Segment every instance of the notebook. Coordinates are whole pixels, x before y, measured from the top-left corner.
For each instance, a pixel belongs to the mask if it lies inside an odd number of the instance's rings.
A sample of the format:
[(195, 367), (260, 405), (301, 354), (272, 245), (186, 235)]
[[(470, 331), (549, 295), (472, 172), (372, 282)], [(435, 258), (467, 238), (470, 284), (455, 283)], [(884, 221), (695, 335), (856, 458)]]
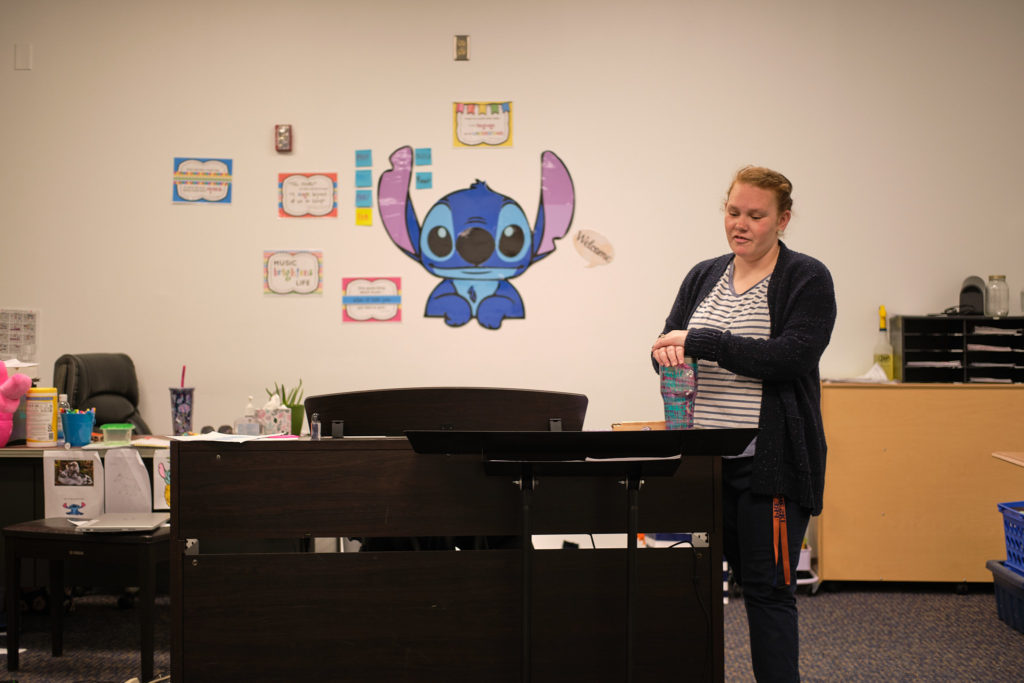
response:
[(93, 520), (85, 521), (78, 525), (79, 530), (90, 533), (145, 532), (154, 530), (169, 520), (169, 512), (112, 513), (103, 513)]

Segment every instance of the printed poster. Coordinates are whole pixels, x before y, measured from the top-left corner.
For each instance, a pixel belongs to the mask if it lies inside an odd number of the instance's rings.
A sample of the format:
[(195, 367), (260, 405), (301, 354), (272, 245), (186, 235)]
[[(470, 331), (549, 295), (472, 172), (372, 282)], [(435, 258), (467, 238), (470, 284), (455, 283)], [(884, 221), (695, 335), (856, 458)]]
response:
[(278, 173), (278, 217), (297, 217), (301, 218), (338, 217), (337, 191), (337, 173)]
[(506, 101), (481, 103), (453, 102), (453, 115), (454, 147), (512, 147), (512, 102)]
[(74, 520), (84, 520), (96, 518), (104, 512), (104, 474), (103, 465), (97, 452), (77, 450), (46, 450), (43, 459), (44, 513), (46, 518), (57, 517), (64, 517)]
[(37, 350), (37, 331), (39, 315), (39, 311), (32, 310), (0, 309), (0, 358), (7, 359), (17, 359), (21, 361), (35, 361)]
[(268, 251), (263, 251), (263, 292), (268, 295), (319, 295), (323, 294), (322, 263), (322, 252), (302, 250), (290, 251)]
[(342, 302), (343, 322), (401, 322), (401, 277), (378, 277), (376, 278), (342, 278), (343, 296)]
[(232, 159), (177, 157), (174, 160), (174, 170), (172, 200), (176, 203), (230, 203), (232, 187)]

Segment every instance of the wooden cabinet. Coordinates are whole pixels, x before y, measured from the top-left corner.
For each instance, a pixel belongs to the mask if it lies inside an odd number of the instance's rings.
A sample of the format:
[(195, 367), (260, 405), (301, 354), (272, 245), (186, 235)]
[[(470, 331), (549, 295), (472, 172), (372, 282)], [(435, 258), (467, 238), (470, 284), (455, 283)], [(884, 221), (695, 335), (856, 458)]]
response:
[(979, 383), (1024, 382), (1024, 317), (993, 318), (980, 316), (894, 316), (891, 321), (891, 342), (894, 348), (894, 370), (896, 379), (906, 382)]
[(996, 503), (1024, 500), (1024, 469), (992, 456), (994, 451), (1024, 451), (1024, 385), (920, 384), (877, 385), (825, 383), (822, 404), (828, 451), (823, 513), (817, 520), (818, 572), (822, 580), (891, 581), (992, 582), (986, 560), (1006, 558), (1002, 517)]

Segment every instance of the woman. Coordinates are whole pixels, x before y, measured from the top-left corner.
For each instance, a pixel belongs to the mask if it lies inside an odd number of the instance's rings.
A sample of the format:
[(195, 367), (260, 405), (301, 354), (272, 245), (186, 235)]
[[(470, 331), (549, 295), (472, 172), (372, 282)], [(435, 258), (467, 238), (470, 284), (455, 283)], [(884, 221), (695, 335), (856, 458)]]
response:
[(799, 681), (798, 630), (795, 572), (809, 517), (821, 513), (826, 450), (820, 410), (819, 360), (829, 341), (837, 312), (830, 271), (817, 260), (788, 249), (781, 240), (792, 216), (792, 184), (780, 173), (761, 167), (744, 167), (734, 177), (725, 202), (725, 233), (732, 253), (697, 264), (684, 279), (663, 330), (651, 349), (657, 365), (679, 365), (687, 355), (698, 363), (698, 391), (695, 402), (695, 427), (759, 427), (758, 435), (741, 456), (723, 459), (724, 552), (738, 584), (742, 585), (748, 620), (753, 670), (758, 681)]

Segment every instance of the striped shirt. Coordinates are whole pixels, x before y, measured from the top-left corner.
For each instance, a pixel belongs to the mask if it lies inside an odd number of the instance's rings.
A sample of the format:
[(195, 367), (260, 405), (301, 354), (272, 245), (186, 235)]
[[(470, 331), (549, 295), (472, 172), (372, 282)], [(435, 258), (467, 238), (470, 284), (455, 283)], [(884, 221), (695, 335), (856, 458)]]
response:
[[(720, 367), (716, 362), (698, 359), (698, 388), (694, 411), (694, 426), (707, 428), (758, 427), (762, 394), (761, 380), (737, 375)], [(688, 324), (688, 328), (710, 328), (730, 332), (734, 335), (759, 339), (768, 339), (770, 335), (770, 317), (767, 299), (767, 293), (770, 275), (742, 294), (737, 294), (733, 286), (733, 264), (731, 263), (708, 295), (697, 307)], [(753, 443), (744, 454), (753, 455)]]

